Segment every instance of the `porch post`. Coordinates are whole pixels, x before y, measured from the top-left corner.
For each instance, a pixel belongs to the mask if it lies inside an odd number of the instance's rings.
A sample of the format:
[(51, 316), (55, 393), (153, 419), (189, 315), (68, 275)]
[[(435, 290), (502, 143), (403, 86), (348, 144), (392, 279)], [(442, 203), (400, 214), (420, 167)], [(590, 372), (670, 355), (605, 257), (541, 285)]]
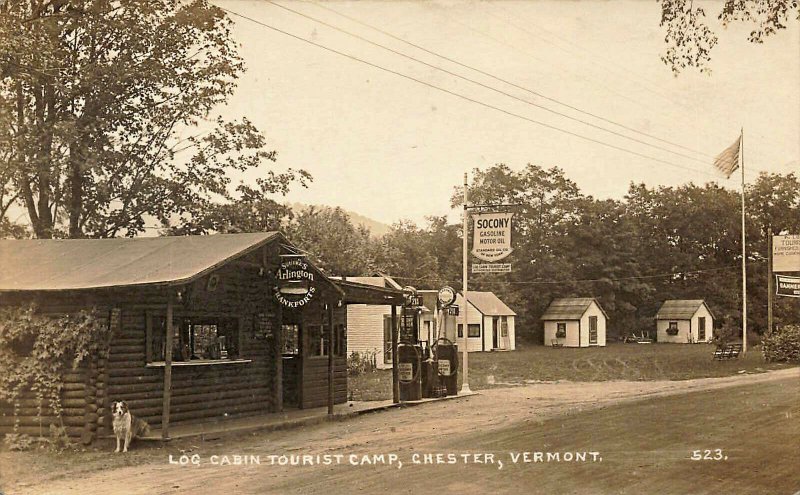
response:
[(169, 433), (168, 433), (170, 414), (171, 390), (173, 336), (173, 301), (172, 288), (168, 292), (168, 298), (166, 316), (166, 328), (164, 360), (165, 360), (164, 373), (163, 395), (162, 416), (162, 440), (169, 440)]
[(276, 328), (273, 330), (274, 334), (274, 341), (275, 363), (276, 370), (275, 379), (275, 406), (277, 412), (283, 412), (283, 386), (282, 379), (283, 371), (282, 367), (283, 361), (282, 355), (283, 335), (283, 313), (281, 304), (277, 304), (276, 318), (277, 322)]
[(398, 367), (398, 358), (397, 354), (398, 342), (397, 313), (396, 305), (392, 304), (391, 309), (391, 327), (392, 349), (392, 372), (393, 394), (393, 403), (400, 403), (400, 401)]
[(334, 312), (332, 303), (327, 303), (328, 329), (328, 415), (333, 417), (334, 409), (334, 338)]

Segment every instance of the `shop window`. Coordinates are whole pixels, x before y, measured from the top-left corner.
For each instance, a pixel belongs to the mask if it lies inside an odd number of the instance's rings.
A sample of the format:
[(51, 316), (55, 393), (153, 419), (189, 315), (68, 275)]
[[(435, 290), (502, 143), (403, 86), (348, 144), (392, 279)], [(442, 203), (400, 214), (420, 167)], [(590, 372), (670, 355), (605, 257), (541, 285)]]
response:
[(673, 336), (678, 334), (678, 322), (676, 321), (670, 321), (667, 328), (666, 333)]
[(458, 334), (458, 338), (463, 338), (463, 324), (458, 324), (458, 328), (457, 332)]
[(281, 353), (288, 356), (293, 355), (295, 356), (300, 354), (300, 344), (299, 337), (300, 333), (298, 324), (285, 324), (281, 326), (281, 335), (282, 339), (281, 344)]
[[(201, 361), (235, 359), (239, 358), (239, 318), (211, 317), (178, 317), (173, 320), (173, 343), (171, 351), (172, 362), (188, 361)], [(166, 317), (162, 315), (148, 315), (147, 330), (147, 362), (153, 362), (164, 361), (166, 352), (165, 346), (166, 338)]]
[(479, 337), (481, 336), (481, 333), (480, 324), (469, 324), (468, 327), (468, 336), (472, 338)]
[(557, 328), (555, 337), (558, 338), (566, 338), (566, 326), (567, 326), (566, 322), (558, 322), (557, 324)]

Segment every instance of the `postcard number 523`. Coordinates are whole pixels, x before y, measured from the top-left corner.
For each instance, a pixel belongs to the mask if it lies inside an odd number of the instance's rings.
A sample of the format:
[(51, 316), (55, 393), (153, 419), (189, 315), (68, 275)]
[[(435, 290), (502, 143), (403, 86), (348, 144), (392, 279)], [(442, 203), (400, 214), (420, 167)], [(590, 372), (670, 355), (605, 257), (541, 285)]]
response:
[(707, 460), (712, 460), (716, 461), (723, 460), (727, 460), (728, 456), (724, 454), (722, 449), (707, 449), (703, 450), (693, 450), (690, 459), (694, 461)]

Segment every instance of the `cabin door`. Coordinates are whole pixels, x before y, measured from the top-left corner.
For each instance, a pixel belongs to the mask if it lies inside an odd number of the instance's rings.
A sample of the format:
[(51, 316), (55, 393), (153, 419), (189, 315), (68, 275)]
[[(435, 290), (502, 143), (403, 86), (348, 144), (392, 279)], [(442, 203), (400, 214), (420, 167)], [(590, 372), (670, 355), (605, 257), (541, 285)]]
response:
[(598, 342), (598, 316), (589, 316), (589, 345), (596, 345)]
[(299, 408), (301, 401), (302, 367), (302, 329), (299, 323), (282, 324), (282, 380), (283, 404), (285, 408)]
[(499, 317), (493, 317), (492, 324), (493, 349), (499, 349)]

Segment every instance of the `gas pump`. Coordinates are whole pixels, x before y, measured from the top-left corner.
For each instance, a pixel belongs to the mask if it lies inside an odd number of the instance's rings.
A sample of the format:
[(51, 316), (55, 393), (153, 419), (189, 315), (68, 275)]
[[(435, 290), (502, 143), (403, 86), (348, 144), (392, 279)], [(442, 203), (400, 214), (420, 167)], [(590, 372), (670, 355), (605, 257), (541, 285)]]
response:
[(443, 287), (437, 295), (437, 326), (438, 334), (423, 365), (422, 385), (424, 397), (440, 397), (448, 395), (457, 395), (457, 373), (458, 367), (457, 348), (453, 343), (456, 336), (456, 329), (455, 318), (458, 314), (458, 306), (453, 306), (457, 296), (451, 287)]
[(419, 342), (419, 316), (422, 305), (421, 299), (418, 295), (415, 288), (408, 286), (403, 288), (406, 297), (401, 314), (401, 324), (398, 348), (398, 377), (401, 401), (418, 400), (422, 398), (422, 386), (423, 362), (426, 358), (423, 353), (423, 349)]

